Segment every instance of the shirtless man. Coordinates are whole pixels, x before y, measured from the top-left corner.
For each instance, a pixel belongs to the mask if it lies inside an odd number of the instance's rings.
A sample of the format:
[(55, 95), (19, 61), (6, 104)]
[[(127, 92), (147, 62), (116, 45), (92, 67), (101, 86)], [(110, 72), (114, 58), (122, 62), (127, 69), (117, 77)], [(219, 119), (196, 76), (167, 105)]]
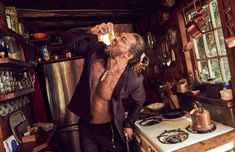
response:
[[(131, 68), (133, 64), (138, 64), (140, 57), (144, 50), (144, 41), (140, 35), (133, 33), (123, 33), (114, 39), (111, 45), (107, 46), (98, 42), (96, 45), (91, 45), (85, 57), (84, 69), (80, 80), (77, 86), (68, 108), (80, 117), (79, 124), (79, 129), (80, 145), (82, 152), (99, 152), (103, 151), (110, 152), (126, 152), (125, 139), (131, 139), (133, 132), (132, 128), (140, 110), (145, 100), (145, 93), (143, 85), (143, 75), (135, 71)], [(102, 35), (111, 32), (113, 29), (113, 23), (104, 23), (91, 28), (91, 33), (94, 35)], [(125, 117), (124, 108), (121, 100), (126, 98), (131, 98), (133, 102), (132, 107), (126, 119)]]

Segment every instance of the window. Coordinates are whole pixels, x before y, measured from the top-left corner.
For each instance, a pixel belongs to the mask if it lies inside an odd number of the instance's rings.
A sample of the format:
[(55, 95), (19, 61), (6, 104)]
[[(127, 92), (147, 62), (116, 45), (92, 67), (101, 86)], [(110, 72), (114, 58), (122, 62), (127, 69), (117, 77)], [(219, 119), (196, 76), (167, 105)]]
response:
[[(229, 81), (231, 77), (226, 51), (223, 34), (222, 32), (221, 21), (219, 16), (219, 12), (218, 5), (216, 0), (212, 0), (203, 5), (203, 7), (209, 15), (210, 16), (208, 20), (207, 21), (207, 27), (206, 31), (200, 38), (196, 39), (195, 39), (191, 37), (190, 38), (194, 45), (194, 50), (192, 54), (193, 54), (195, 69), (203, 76), (203, 80), (206, 81), (210, 79), (214, 79), (216, 81), (220, 82), (224, 82)], [(189, 22), (191, 15), (192, 17), (195, 13), (195, 9), (193, 7), (193, 9), (185, 11), (185, 12), (186, 18), (185, 16), (186, 23)]]

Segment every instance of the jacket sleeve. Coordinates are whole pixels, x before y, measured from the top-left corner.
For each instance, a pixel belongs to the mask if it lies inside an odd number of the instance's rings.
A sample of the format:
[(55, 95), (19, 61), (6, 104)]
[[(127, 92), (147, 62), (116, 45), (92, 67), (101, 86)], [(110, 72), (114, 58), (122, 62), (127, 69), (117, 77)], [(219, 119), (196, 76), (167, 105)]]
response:
[(62, 40), (65, 47), (65, 49), (67, 49), (77, 55), (86, 55), (87, 53), (87, 52), (91, 51), (92, 46), (93, 48), (94, 43), (97, 43), (97, 36), (86, 32), (76, 28), (74, 29), (69, 30), (65, 32), (64, 32), (60, 35)]
[(133, 99), (129, 112), (128, 110), (128, 115), (124, 122), (124, 128), (132, 128), (134, 126), (134, 122), (135, 122), (138, 116), (143, 105), (146, 100), (145, 89), (144, 90), (143, 79), (144, 78), (142, 75), (141, 79), (138, 84), (136, 89), (134, 89), (134, 90), (131, 94), (132, 101)]

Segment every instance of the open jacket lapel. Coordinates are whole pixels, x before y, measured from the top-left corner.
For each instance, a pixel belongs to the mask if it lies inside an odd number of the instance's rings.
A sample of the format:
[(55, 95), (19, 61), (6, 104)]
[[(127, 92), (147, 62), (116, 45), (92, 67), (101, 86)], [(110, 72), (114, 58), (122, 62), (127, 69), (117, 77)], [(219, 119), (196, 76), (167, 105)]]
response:
[(113, 93), (112, 97), (113, 111), (114, 116), (117, 112), (117, 108), (118, 102), (120, 99), (121, 98), (122, 98), (120, 94), (120, 92), (123, 87), (126, 83), (128, 79), (128, 74), (129, 68), (127, 67), (123, 73), (118, 81)]

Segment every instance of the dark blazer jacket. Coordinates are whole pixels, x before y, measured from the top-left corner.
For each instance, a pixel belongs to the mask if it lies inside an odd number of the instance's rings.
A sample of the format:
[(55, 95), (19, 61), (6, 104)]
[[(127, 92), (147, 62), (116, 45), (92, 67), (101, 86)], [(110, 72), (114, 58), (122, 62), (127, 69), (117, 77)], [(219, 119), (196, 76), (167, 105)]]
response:
[[(129, 66), (128, 66), (123, 73), (118, 81), (113, 93), (111, 101), (112, 106), (113, 118), (114, 122), (119, 133), (122, 139), (125, 140), (123, 133), (123, 127), (129, 127), (129, 128), (133, 127), (135, 121), (146, 99), (145, 94), (143, 83), (143, 75), (135, 72), (131, 70)], [(80, 80), (77, 85), (68, 107), (69, 110), (77, 115), (82, 119), (88, 122), (91, 120), (90, 107), (90, 86), (89, 79), (91, 67), (92, 63), (97, 60), (106, 57), (103, 53), (106, 45), (100, 42), (93, 43), (89, 42), (88, 51), (85, 55), (85, 60), (82, 74)], [(123, 106), (122, 100), (128, 98), (132, 98), (132, 105), (128, 113), (128, 115), (125, 119), (125, 110)]]

